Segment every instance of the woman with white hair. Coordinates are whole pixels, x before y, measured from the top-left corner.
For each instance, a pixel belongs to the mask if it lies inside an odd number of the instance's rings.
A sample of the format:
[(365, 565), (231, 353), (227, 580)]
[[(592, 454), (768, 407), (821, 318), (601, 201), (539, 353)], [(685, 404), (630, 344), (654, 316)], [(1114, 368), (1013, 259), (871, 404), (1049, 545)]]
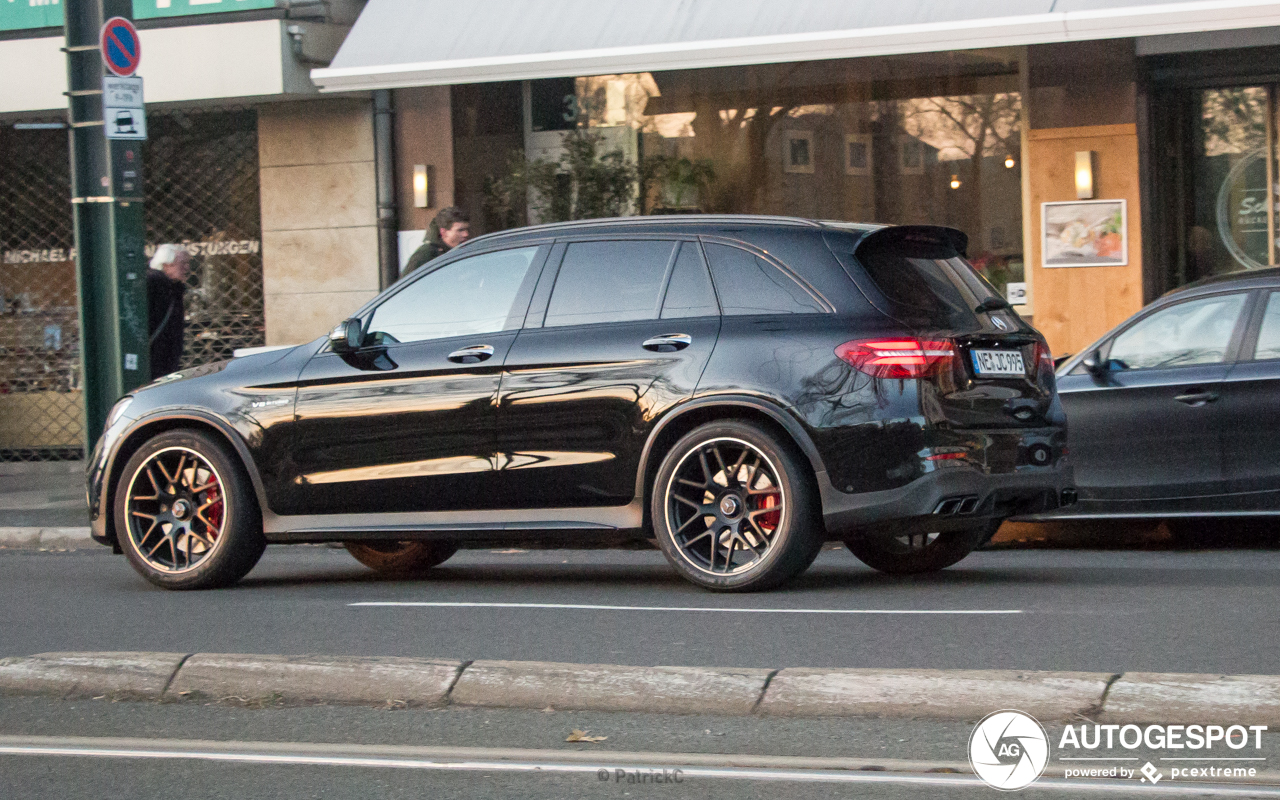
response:
[(183, 348), (185, 281), (190, 269), (190, 255), (183, 246), (172, 244), (160, 244), (151, 259), (147, 279), (150, 344), (150, 367), (152, 380), (180, 369)]

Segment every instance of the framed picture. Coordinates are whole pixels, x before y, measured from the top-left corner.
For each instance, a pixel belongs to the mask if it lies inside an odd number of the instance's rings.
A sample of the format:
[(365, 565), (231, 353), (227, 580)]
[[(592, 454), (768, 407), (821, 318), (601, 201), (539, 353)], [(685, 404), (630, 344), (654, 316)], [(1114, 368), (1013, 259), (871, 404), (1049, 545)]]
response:
[(785, 131), (784, 143), (785, 147), (784, 156), (784, 171), (790, 173), (799, 173), (810, 174), (814, 173), (813, 131), (795, 131)]
[(1053, 202), (1042, 203), (1042, 260), (1044, 268), (1106, 266), (1127, 265), (1127, 209), (1125, 200), (1092, 200), (1087, 201)]
[(845, 134), (845, 171), (847, 175), (867, 176), (871, 175), (872, 153), (872, 136), (868, 134)]
[(904, 175), (924, 175), (924, 143), (919, 139), (904, 136), (899, 139), (899, 159), (900, 173)]

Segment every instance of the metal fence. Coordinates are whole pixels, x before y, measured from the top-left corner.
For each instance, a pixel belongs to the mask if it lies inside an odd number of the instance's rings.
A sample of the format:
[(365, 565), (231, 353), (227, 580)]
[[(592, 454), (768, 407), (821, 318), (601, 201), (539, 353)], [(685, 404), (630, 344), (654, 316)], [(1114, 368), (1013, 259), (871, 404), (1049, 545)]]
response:
[(165, 242), (185, 245), (192, 256), (192, 270), (185, 302), (186, 320), (183, 367), (230, 358), (234, 349), (265, 344), (257, 128), (257, 112), (249, 109), (148, 114), (148, 141), (145, 158), (147, 249)]
[[(0, 460), (50, 460), (82, 457), (83, 421), (75, 264), (71, 216), (67, 131), (51, 120), (31, 120), (0, 126)], [(186, 303), (185, 367), (230, 357), (233, 349), (264, 344), (263, 295), (256, 111), (250, 109), (148, 113), (149, 136), (144, 165), (148, 254), (165, 241), (184, 245), (193, 256)]]

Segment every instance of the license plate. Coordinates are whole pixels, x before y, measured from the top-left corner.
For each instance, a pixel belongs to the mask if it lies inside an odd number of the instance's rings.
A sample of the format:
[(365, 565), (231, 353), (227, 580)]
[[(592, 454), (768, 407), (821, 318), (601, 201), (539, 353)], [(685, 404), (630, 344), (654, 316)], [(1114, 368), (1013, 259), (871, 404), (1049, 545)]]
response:
[(970, 351), (976, 374), (982, 376), (992, 375), (1021, 376), (1025, 375), (1025, 368), (1021, 352), (1016, 350), (975, 350)]

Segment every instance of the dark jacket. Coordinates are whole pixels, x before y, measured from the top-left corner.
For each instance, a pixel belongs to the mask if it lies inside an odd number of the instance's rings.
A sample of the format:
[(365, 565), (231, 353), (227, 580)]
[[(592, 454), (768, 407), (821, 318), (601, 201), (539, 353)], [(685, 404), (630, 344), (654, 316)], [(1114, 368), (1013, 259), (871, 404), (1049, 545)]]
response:
[(147, 269), (147, 286), (150, 344), (150, 367), (152, 379), (177, 371), (180, 367), (183, 350), (184, 324), (184, 304), (185, 283), (171, 279), (159, 270)]
[(424, 264), (448, 252), (452, 249), (443, 243), (440, 237), (440, 230), (438, 224), (434, 219), (430, 224), (423, 244), (411, 255), (404, 268), (402, 276), (407, 275)]

